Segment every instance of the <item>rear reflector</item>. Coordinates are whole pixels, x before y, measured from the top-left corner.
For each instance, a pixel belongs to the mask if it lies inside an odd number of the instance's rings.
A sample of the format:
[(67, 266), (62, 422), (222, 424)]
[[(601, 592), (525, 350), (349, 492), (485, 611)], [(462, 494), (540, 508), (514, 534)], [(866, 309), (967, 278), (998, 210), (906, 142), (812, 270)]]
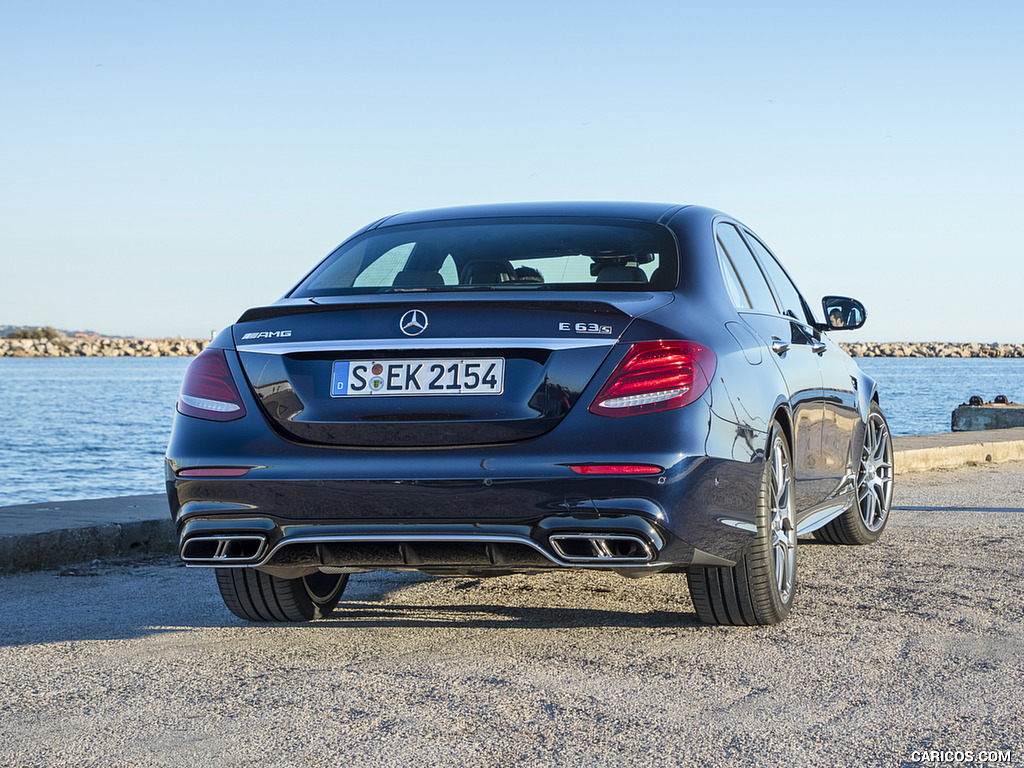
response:
[(208, 348), (194, 359), (187, 369), (182, 385), (177, 406), (179, 412), (186, 415), (216, 421), (229, 421), (243, 417), (246, 413), (244, 406), (227, 364), (224, 350)]
[(716, 357), (710, 349), (694, 342), (684, 341), (652, 341), (635, 343), (615, 370), (590, 407), (591, 412), (599, 415), (616, 417), (661, 411), (685, 406), (701, 397), (707, 389), (716, 366)]
[(653, 465), (641, 464), (587, 464), (583, 465), (568, 465), (573, 472), (586, 475), (593, 474), (624, 475), (631, 475), (636, 474), (641, 475), (656, 474), (663, 471), (661, 467)]
[(237, 477), (242, 476), (248, 473), (249, 468), (245, 467), (221, 467), (219, 468), (198, 468), (181, 470), (177, 472), (177, 476), (182, 477)]

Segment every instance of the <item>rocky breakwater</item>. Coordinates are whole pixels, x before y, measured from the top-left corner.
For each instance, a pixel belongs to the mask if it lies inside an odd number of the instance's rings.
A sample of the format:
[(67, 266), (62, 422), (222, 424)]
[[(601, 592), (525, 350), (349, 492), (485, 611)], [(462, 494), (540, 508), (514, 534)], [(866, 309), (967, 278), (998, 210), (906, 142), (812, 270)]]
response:
[[(64, 337), (53, 339), (0, 339), (0, 357), (145, 357), (194, 356), (200, 353), (210, 341), (203, 339), (151, 339), (99, 337), (79, 338)], [(840, 344), (851, 355), (857, 357), (873, 357), (1024, 358), (1024, 344), (920, 342), (856, 342)]]
[(912, 342), (891, 342), (883, 343), (858, 342), (840, 344), (853, 357), (887, 357), (968, 358), (1024, 358), (1024, 344), (976, 343)]
[(201, 339), (147, 339), (98, 337), (94, 338), (21, 339), (0, 339), (0, 357), (148, 357), (193, 356), (198, 355), (210, 341)]

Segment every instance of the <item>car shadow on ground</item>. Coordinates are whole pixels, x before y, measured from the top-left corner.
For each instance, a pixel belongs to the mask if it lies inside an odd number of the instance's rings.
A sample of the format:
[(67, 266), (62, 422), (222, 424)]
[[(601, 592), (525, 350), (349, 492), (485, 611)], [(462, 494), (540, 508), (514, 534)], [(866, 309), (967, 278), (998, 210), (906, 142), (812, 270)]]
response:
[[(677, 610), (664, 592), (649, 600), (650, 610), (621, 609), (621, 596), (602, 609), (593, 604), (607, 597), (608, 587), (577, 585), (575, 593), (564, 593), (554, 585), (504, 586), (500, 591), (509, 598), (507, 605), (496, 601), (487, 580), (461, 579), (454, 585), (444, 583), (450, 580), (417, 573), (378, 573), (355, 576), (340, 604), (328, 619), (305, 623), (247, 622), (232, 615), (222, 602), (211, 571), (204, 575), (178, 566), (109, 567), (95, 566), (5, 576), (6, 593), (0, 602), (0, 647), (101, 640), (131, 640), (153, 635), (201, 630), (265, 630), (269, 628), (312, 631), (378, 628), (596, 628), (692, 629), (702, 627), (685, 597)], [(41, 601), (62, 594), (65, 599), (59, 612), (38, 610)], [(466, 596), (466, 603), (449, 602), (453, 588)], [(399, 594), (412, 588), (419, 591), (396, 600)], [(564, 594), (566, 605), (550, 605)]]
[(690, 629), (704, 627), (691, 610), (672, 611), (666, 610), (653, 610), (641, 613), (630, 611), (568, 607), (513, 606), (492, 604), (453, 605), (445, 604), (391, 604), (376, 606), (364, 603), (348, 603), (342, 602), (331, 616), (315, 623), (315, 626), (329, 626), (337, 628), (387, 628), (448, 627), (487, 629), (546, 629), (599, 628)]

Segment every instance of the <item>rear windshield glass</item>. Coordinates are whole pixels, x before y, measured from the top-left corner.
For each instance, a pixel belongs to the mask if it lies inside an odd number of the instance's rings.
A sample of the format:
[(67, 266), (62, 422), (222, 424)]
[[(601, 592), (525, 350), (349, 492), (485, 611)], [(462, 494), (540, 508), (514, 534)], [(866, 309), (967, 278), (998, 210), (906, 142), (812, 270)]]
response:
[(434, 223), (372, 230), (340, 246), (290, 293), (293, 298), (366, 293), (384, 293), (417, 290), (666, 290), (675, 287), (679, 267), (674, 240), (664, 227), (639, 223), (580, 220), (501, 219)]

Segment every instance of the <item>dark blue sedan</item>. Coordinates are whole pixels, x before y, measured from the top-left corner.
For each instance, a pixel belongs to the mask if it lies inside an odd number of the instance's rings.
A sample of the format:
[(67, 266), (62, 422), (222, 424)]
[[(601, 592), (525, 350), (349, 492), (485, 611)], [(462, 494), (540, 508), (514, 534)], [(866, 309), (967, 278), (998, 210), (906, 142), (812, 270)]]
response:
[(631, 577), (685, 571), (697, 615), (706, 623), (770, 625), (787, 617), (797, 592), (798, 535), (811, 533), (830, 543), (863, 544), (877, 540), (888, 520), (893, 490), (893, 448), (875, 385), (825, 332), (859, 328), (866, 316), (856, 299), (828, 295), (817, 318), (777, 259), (751, 230), (722, 212), (694, 206), (630, 203), (540, 203), (454, 208), (395, 215), (371, 224), (344, 242), (276, 303), (248, 310), (195, 359), (184, 378), (167, 455), (167, 490), (184, 562), (213, 568), (227, 608), (251, 621), (302, 621), (326, 616), (335, 608), (351, 573), (416, 570), (443, 576), (484, 576), (558, 569), (604, 569)]

